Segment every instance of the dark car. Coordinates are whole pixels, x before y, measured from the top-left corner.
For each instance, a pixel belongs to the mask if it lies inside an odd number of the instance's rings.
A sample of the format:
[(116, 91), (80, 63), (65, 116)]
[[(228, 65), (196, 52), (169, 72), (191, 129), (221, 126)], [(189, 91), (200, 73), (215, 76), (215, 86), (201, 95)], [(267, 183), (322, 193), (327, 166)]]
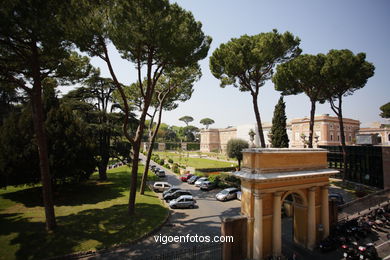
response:
[(165, 177), (166, 175), (165, 176), (165, 171), (163, 170), (158, 170), (160, 171), (156, 172), (156, 175), (159, 177)]
[(167, 190), (163, 192), (163, 197), (167, 194), (172, 193), (178, 190), (181, 190), (181, 188), (177, 186), (174, 186), (172, 187)]
[(175, 191), (175, 192), (164, 195), (164, 200), (168, 201), (173, 199), (177, 199), (179, 197), (183, 195), (190, 195), (192, 196), (191, 192), (187, 190), (179, 190)]
[(187, 180), (187, 183), (192, 184), (194, 184), (199, 177), (194, 175), (194, 176), (191, 177), (191, 178)]
[(211, 190), (215, 188), (215, 183), (214, 183), (210, 181), (203, 181), (200, 186), (200, 189), (203, 190)]
[(181, 181), (186, 182), (194, 175), (189, 173), (188, 173), (183, 175), (180, 177), (180, 179)]

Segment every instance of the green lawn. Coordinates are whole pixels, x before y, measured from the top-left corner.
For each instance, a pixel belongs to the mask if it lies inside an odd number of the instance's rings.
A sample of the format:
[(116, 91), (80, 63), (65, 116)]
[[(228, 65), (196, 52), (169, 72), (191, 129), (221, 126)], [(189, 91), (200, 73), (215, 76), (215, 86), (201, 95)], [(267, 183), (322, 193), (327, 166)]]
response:
[(154, 152), (154, 153), (159, 155), (161, 159), (162, 158), (166, 160), (171, 159), (175, 162), (180, 164), (182, 165), (186, 165), (190, 167), (199, 168), (213, 168), (230, 167), (234, 166), (237, 164), (230, 162), (228, 162), (213, 160), (201, 158), (194, 158), (187, 156), (187, 153), (183, 153), (182, 152), (181, 157), (179, 153), (169, 152)]
[[(6, 189), (0, 190), (0, 259), (39, 259), (61, 255), (79, 251), (84, 251), (109, 247), (113, 245), (130, 241), (140, 237), (162, 222), (168, 214), (168, 210), (153, 192), (147, 191), (144, 196), (137, 194), (136, 209), (136, 216), (128, 217), (127, 208), (130, 180), (130, 170), (126, 165), (109, 171), (107, 182), (97, 182), (97, 174), (92, 175), (91, 181), (83, 184), (64, 186), (56, 192), (55, 209), (58, 227), (53, 234), (45, 233), (44, 214), (41, 201), (41, 192), (39, 187), (10, 187)], [(143, 172), (143, 167), (139, 167), (139, 172)]]

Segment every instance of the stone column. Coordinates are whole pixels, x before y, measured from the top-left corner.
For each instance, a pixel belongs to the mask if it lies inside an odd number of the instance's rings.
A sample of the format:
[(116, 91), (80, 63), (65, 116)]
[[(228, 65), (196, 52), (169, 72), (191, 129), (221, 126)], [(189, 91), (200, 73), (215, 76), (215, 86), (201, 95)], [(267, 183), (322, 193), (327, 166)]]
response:
[(307, 246), (310, 250), (314, 249), (315, 245), (316, 237), (316, 228), (315, 223), (316, 225), (315, 210), (315, 195), (316, 187), (312, 187), (308, 189), (308, 201), (307, 222), (308, 223), (307, 230)]
[(281, 255), (281, 196), (282, 192), (275, 192), (274, 194), (273, 209), (273, 223), (272, 232), (273, 232), (272, 236), (272, 240), (273, 256), (277, 257)]
[(329, 236), (329, 211), (328, 192), (328, 188), (330, 188), (326, 185), (321, 187), (321, 222), (323, 226), (323, 239)]
[(246, 247), (247, 257), (248, 259), (252, 259), (253, 257), (253, 238), (254, 222), (254, 218), (252, 217), (247, 217), (247, 249)]
[(255, 192), (254, 195), (254, 223), (253, 244), (253, 259), (257, 260), (261, 260), (262, 258), (263, 244), (263, 211), (262, 194)]

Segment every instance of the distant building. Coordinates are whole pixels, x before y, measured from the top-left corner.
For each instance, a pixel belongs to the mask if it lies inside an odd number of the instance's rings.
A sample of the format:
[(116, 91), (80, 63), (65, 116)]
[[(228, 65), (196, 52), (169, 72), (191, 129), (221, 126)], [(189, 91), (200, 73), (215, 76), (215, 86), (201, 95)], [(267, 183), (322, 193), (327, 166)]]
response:
[[(200, 148), (202, 152), (210, 152), (215, 151), (226, 152), (226, 146), (228, 141), (233, 138), (241, 138), (250, 142), (248, 133), (252, 128), (256, 134), (254, 144), (259, 147), (260, 143), (257, 126), (257, 124), (249, 124), (235, 127), (220, 129), (207, 129), (201, 130), (201, 135)], [(341, 142), (339, 125), (337, 117), (333, 117), (327, 114), (315, 116), (314, 133), (313, 146), (324, 145), (339, 145)], [(309, 117), (294, 119), (290, 122), (287, 122), (287, 133), (290, 141), (289, 143), (290, 147), (304, 147), (303, 134), (308, 141), (309, 131)], [(343, 119), (346, 139), (346, 144), (351, 145), (354, 143), (356, 134), (360, 126), (360, 121), (346, 118)], [(270, 147), (270, 139), (269, 135), (272, 125), (271, 123), (264, 123), (262, 124), (266, 147)]]
[(390, 125), (386, 124), (382, 124), (378, 122), (371, 124), (371, 127), (365, 128), (360, 128), (358, 132), (358, 134), (377, 134), (378, 138), (378, 145), (390, 145)]
[[(341, 145), (341, 138), (339, 122), (337, 117), (329, 116), (329, 114), (315, 116), (314, 125), (313, 146), (324, 145), (330, 146), (337, 145)], [(306, 117), (305, 118), (293, 119), (291, 122), (293, 135), (290, 141), (291, 147), (303, 147), (304, 143), (301, 136), (302, 134), (306, 136), (306, 140), (308, 140), (309, 132), (309, 127), (310, 119)], [(352, 119), (347, 118), (343, 118), (344, 128), (344, 132), (346, 145), (350, 145), (354, 144), (355, 140), (355, 136), (360, 127), (360, 121)]]

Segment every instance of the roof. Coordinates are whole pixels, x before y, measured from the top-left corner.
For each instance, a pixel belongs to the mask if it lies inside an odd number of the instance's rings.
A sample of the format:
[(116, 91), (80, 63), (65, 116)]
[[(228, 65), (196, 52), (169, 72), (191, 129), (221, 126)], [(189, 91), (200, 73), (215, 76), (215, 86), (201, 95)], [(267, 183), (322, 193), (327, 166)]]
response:
[(153, 184), (168, 184), (171, 185), (167, 182), (164, 182), (158, 181)]
[(181, 198), (192, 199), (193, 199), (193, 196), (191, 195), (183, 195), (179, 197), (178, 196), (177, 200)]
[(323, 175), (333, 175), (338, 173), (340, 171), (329, 169), (320, 169), (316, 170), (294, 171), (288, 172), (284, 172), (262, 173), (253, 173), (246, 171), (238, 171), (234, 173), (235, 176), (243, 179), (252, 180), (260, 182), (275, 181), (286, 179), (305, 178), (315, 177)]

